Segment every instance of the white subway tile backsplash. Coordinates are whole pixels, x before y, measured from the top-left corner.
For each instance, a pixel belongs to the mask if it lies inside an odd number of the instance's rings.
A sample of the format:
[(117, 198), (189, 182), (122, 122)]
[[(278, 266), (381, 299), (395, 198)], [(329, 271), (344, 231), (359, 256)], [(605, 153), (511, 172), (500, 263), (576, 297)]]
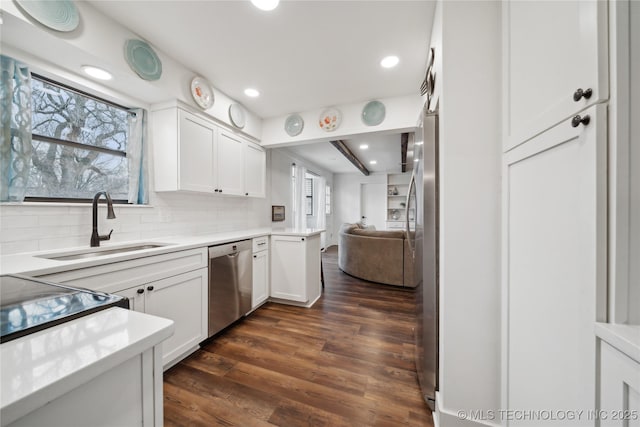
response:
[[(266, 200), (190, 194), (166, 193), (154, 193), (151, 198), (152, 206), (114, 206), (116, 218), (112, 220), (106, 220), (106, 209), (102, 202), (99, 207), (98, 217), (100, 233), (107, 233), (110, 229), (114, 229), (110, 243), (185, 235), (211, 234), (216, 232), (231, 231), (270, 225), (270, 208)], [(88, 246), (91, 233), (92, 211), (90, 204), (77, 206), (41, 204), (12, 204), (0, 206), (0, 254), (5, 255), (15, 253), (59, 249), (80, 246)]]

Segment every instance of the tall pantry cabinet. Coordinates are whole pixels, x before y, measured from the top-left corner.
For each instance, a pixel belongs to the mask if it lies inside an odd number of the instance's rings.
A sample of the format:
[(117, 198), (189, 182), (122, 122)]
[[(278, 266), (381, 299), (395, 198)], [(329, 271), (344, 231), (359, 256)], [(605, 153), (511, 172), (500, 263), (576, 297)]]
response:
[[(595, 321), (606, 321), (606, 299), (607, 113), (608, 87), (607, 2), (597, 1), (529, 2), (503, 2), (503, 149), (503, 334), (502, 408), (524, 410), (593, 410), (596, 396), (596, 340), (593, 332)], [(586, 419), (564, 420), (558, 426), (584, 425)], [(525, 426), (532, 420), (508, 420), (508, 426)]]

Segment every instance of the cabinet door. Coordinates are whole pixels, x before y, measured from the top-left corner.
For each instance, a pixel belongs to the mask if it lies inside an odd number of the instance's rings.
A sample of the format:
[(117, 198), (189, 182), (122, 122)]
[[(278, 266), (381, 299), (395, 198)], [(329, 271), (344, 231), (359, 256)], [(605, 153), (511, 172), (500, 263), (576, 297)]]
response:
[(301, 302), (307, 302), (308, 298), (306, 290), (306, 268), (305, 264), (306, 258), (306, 242), (304, 237), (271, 235), (271, 297), (279, 298)]
[(253, 281), (252, 304), (252, 309), (255, 308), (267, 299), (268, 295), (269, 265), (269, 251), (262, 251), (253, 254)]
[[(506, 383), (503, 383), (508, 409), (561, 411), (570, 408), (589, 410), (594, 407), (596, 364), (594, 322), (605, 318), (606, 301), (606, 109), (603, 105), (591, 107), (583, 113), (591, 118), (588, 126), (573, 127), (568, 120), (506, 154), (504, 163), (503, 298), (503, 351)], [(584, 420), (564, 420), (557, 425), (567, 426), (584, 425)], [(515, 420), (509, 426), (531, 425), (530, 420)]]
[(129, 300), (130, 310), (141, 312), (145, 312), (145, 298), (146, 286), (137, 286), (121, 291), (115, 292), (116, 295), (124, 297)]
[(216, 188), (224, 194), (237, 195), (244, 195), (244, 147), (245, 142), (238, 136), (228, 131), (220, 129), (218, 137), (216, 156), (216, 171), (217, 183)]
[(178, 357), (197, 346), (203, 340), (207, 338), (208, 269), (204, 268), (147, 284), (145, 291), (146, 298), (145, 305), (146, 313), (173, 320), (175, 329), (174, 334), (162, 343), (163, 353), (163, 365), (167, 365)]
[(179, 109), (179, 189), (183, 190), (205, 192), (212, 192), (214, 188), (213, 156), (217, 129), (213, 124)]
[(609, 415), (606, 419), (601, 420), (600, 427), (640, 427), (640, 364), (615, 348), (601, 340), (600, 347), (600, 368), (599, 372), (600, 386), (599, 412)]
[(265, 197), (266, 165), (266, 155), (263, 148), (255, 144), (247, 143), (245, 144), (244, 173), (245, 195), (252, 197)]
[[(504, 117), (505, 151), (548, 129), (588, 106), (608, 98), (607, 2), (571, 0), (567, 1), (517, 1), (503, 2), (504, 54), (505, 59), (503, 72), (505, 77), (504, 98), (505, 113)], [(592, 90), (591, 98), (574, 101), (573, 96), (577, 89)]]

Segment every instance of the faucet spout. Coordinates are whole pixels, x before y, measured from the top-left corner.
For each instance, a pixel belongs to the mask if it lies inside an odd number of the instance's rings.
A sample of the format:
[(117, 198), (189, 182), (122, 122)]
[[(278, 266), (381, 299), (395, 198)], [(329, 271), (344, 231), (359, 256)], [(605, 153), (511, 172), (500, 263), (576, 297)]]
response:
[(112, 219), (116, 218), (113, 208), (112, 200), (109, 194), (104, 191), (102, 191), (95, 194), (93, 199), (92, 206), (92, 232), (90, 244), (91, 247), (100, 247), (100, 241), (106, 240), (110, 240), (113, 230), (110, 231), (108, 235), (100, 235), (98, 232), (98, 219), (97, 215), (99, 198), (100, 199), (103, 195), (107, 203), (107, 219)]

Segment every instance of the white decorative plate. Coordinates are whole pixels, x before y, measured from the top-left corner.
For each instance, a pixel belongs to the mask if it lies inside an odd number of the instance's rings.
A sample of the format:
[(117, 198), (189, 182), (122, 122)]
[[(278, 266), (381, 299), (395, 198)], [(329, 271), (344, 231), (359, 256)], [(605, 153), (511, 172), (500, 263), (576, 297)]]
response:
[(192, 79), (190, 87), (192, 96), (194, 100), (201, 108), (205, 110), (211, 107), (214, 103), (214, 95), (210, 84), (207, 80), (202, 77), (197, 76)]
[(238, 128), (242, 129), (245, 125), (245, 114), (244, 110), (240, 104), (235, 103), (230, 105), (229, 110), (229, 117), (232, 124)]
[(362, 111), (361, 117), (364, 124), (368, 126), (374, 126), (378, 125), (384, 121), (386, 111), (385, 106), (382, 102), (375, 100), (367, 103), (364, 107)]
[(328, 108), (323, 111), (320, 115), (319, 120), (319, 127), (325, 131), (330, 132), (336, 130), (340, 126), (342, 118), (341, 112), (336, 108)]
[(31, 17), (45, 26), (54, 30), (62, 32), (69, 32), (75, 30), (79, 24), (79, 14), (74, 2), (71, 0), (15, 0), (21, 9), (28, 13)]
[(286, 132), (289, 136), (295, 136), (299, 135), (302, 131), (304, 127), (304, 121), (300, 115), (296, 113), (290, 115), (286, 118), (284, 128)]
[(145, 80), (152, 81), (158, 80), (161, 76), (162, 72), (162, 63), (157, 55), (150, 45), (143, 41), (138, 39), (130, 39), (125, 42), (125, 59), (133, 71), (140, 77)]

